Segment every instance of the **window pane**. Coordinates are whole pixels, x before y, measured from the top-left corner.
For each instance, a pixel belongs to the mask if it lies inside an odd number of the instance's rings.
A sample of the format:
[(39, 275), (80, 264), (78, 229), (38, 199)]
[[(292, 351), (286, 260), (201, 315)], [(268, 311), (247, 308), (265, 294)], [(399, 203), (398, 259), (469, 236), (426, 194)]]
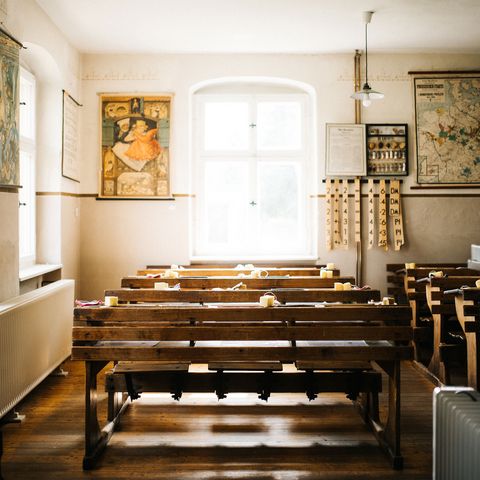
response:
[(19, 123), (19, 128), (20, 136), (34, 141), (35, 135), (35, 83), (33, 77), (26, 72), (21, 70), (20, 79), (20, 85), (19, 94), (20, 98)]
[(34, 178), (33, 164), (34, 158), (33, 154), (24, 151), (20, 151), (20, 181), (22, 186), (19, 190), (19, 200), (20, 204), (19, 211), (19, 254), (20, 258), (34, 256), (35, 254), (35, 233)]
[(205, 102), (204, 133), (204, 151), (243, 151), (248, 150), (249, 144), (249, 118), (248, 103), (244, 102)]
[(245, 241), (248, 210), (248, 162), (218, 162), (212, 161), (206, 163), (205, 180), (205, 216), (206, 222), (205, 229), (207, 237), (206, 242), (210, 244), (222, 245), (232, 251)]
[(302, 147), (302, 136), (301, 103), (292, 101), (274, 102), (259, 102), (257, 112), (257, 141), (259, 150), (282, 151), (300, 150)]
[(259, 239), (263, 250), (274, 253), (291, 254), (301, 250), (304, 246), (305, 228), (300, 213), (300, 178), (299, 165), (291, 163), (273, 164), (269, 162), (263, 162), (259, 164), (258, 177), (259, 203)]

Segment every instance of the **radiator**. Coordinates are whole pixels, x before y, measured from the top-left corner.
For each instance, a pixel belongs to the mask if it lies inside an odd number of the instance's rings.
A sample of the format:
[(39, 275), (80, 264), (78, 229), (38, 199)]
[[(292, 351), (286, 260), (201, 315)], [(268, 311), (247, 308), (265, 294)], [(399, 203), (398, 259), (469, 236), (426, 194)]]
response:
[(471, 388), (465, 387), (443, 387), (434, 389), (433, 406), (433, 480), (480, 480), (480, 393)]
[(0, 304), (0, 419), (8, 412), (23, 398), (70, 355), (72, 342), (72, 312), (74, 297), (74, 280), (62, 280), (12, 299)]

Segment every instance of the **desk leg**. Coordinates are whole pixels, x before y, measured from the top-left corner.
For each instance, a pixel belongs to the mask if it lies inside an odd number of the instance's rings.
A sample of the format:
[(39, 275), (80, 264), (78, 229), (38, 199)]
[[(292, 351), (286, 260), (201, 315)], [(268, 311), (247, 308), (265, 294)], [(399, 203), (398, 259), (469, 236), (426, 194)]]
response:
[(434, 326), (433, 328), (434, 332), (433, 341), (433, 352), (431, 360), (429, 364), (428, 368), (442, 383), (447, 384), (449, 383), (449, 378), (445, 367), (445, 363), (441, 361), (440, 352), (440, 346), (442, 341), (443, 331), (443, 324), (444, 320), (440, 314), (432, 314), (433, 322)]
[(395, 361), (377, 362), (388, 375), (388, 411), (386, 423), (383, 431), (379, 431), (377, 437), (381, 445), (389, 456), (394, 469), (403, 469), (403, 458), (400, 452), (400, 364), (400, 360)]
[(480, 385), (480, 358), (478, 354), (480, 350), (479, 332), (466, 332), (467, 364), (467, 368), (468, 386), (474, 388), (478, 390)]

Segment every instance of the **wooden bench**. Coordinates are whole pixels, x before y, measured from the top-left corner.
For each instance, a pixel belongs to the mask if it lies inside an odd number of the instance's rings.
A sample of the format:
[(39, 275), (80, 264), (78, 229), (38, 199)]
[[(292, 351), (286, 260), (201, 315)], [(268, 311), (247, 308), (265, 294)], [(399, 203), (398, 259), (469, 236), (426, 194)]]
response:
[[(85, 361), (86, 369), (85, 447), (84, 468), (90, 469), (107, 444), (129, 401), (124, 401), (124, 391), (133, 399), (145, 391), (169, 392), (177, 399), (185, 392), (215, 392), (220, 399), (231, 392), (255, 392), (265, 400), (272, 394), (286, 392), (304, 392), (311, 400), (322, 391), (345, 392), (357, 405), (395, 468), (401, 468), (403, 460), (400, 451), (400, 361), (412, 359), (410, 308), (405, 306), (359, 305), (328, 305), (301, 307), (282, 306), (269, 308), (246, 306), (180, 306), (126, 305), (117, 307), (84, 307), (75, 309), (72, 359)], [(110, 360), (119, 364), (108, 376), (107, 387), (109, 394), (109, 422), (101, 429), (97, 417), (97, 375)], [(385, 423), (380, 421), (376, 396), (381, 387), (380, 376), (369, 367), (373, 361), (388, 375), (388, 411)], [(191, 364), (209, 364), (212, 371), (194, 371)], [(280, 366), (288, 363), (298, 365), (296, 370), (281, 371)], [(249, 363), (247, 372), (238, 362)], [(193, 338), (195, 346), (188, 345)]]
[[(180, 277), (189, 276), (205, 276), (209, 277), (226, 276), (237, 276), (241, 273), (247, 275), (251, 274), (252, 269), (222, 268), (206, 268), (187, 268), (175, 269), (174, 271), (178, 272)], [(321, 269), (317, 268), (280, 267), (273, 268), (271, 267), (255, 267), (255, 268), (274, 276), (320, 276)], [(171, 268), (150, 268), (137, 270), (137, 275), (141, 276), (152, 275), (161, 275)], [(339, 276), (340, 274), (338, 269), (332, 270), (334, 276)]]
[(480, 358), (479, 354), (480, 350), (480, 288), (465, 288), (446, 291), (445, 294), (454, 295), (456, 313), (460, 324), (465, 334), (466, 339), (467, 359), (467, 382), (469, 386), (478, 390), (480, 389)]
[(271, 290), (273, 288), (332, 288), (335, 282), (349, 282), (353, 284), (356, 282), (353, 277), (344, 277), (322, 278), (317, 276), (295, 277), (276, 277), (272, 276), (258, 279), (233, 277), (210, 277), (198, 278), (186, 277), (170, 279), (163, 278), (159, 279), (142, 276), (132, 276), (122, 278), (121, 283), (121, 288), (153, 288), (156, 282), (165, 282), (172, 286), (179, 284), (182, 289), (194, 289), (231, 288), (241, 282), (249, 289)]
[(475, 286), (475, 282), (480, 276), (451, 276), (438, 278), (432, 277), (427, 277), (423, 279), (419, 279), (416, 283), (424, 285), (426, 301), (433, 320), (433, 350), (431, 360), (428, 367), (434, 376), (443, 384), (451, 384), (451, 364), (456, 360), (464, 358), (465, 354), (465, 347), (463, 343), (452, 342), (452, 334), (456, 334), (461, 328), (456, 317), (456, 313), (453, 294), (445, 294), (445, 291), (459, 288), (464, 285)]
[(105, 290), (105, 296), (117, 296), (120, 302), (158, 302), (207, 303), (258, 302), (260, 296), (268, 292), (273, 292), (279, 302), (285, 304), (292, 302), (331, 302), (354, 303), (367, 303), (371, 301), (379, 301), (381, 297), (380, 290), (361, 290), (339, 291), (331, 288), (315, 289), (283, 289), (261, 290), (176, 290), (172, 289), (166, 290), (124, 288), (120, 289)]

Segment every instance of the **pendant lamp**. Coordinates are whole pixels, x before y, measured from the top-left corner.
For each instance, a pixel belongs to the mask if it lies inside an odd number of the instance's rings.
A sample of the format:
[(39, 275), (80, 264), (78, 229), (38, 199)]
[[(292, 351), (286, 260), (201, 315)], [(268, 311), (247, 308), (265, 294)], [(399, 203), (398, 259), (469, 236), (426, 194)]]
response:
[(377, 91), (372, 90), (368, 82), (368, 24), (370, 23), (372, 16), (374, 12), (368, 11), (370, 12), (363, 12), (363, 20), (365, 24), (365, 82), (361, 90), (357, 91), (351, 95), (351, 98), (361, 101), (364, 107), (368, 107), (371, 103), (372, 100), (376, 100), (384, 98), (384, 94)]

